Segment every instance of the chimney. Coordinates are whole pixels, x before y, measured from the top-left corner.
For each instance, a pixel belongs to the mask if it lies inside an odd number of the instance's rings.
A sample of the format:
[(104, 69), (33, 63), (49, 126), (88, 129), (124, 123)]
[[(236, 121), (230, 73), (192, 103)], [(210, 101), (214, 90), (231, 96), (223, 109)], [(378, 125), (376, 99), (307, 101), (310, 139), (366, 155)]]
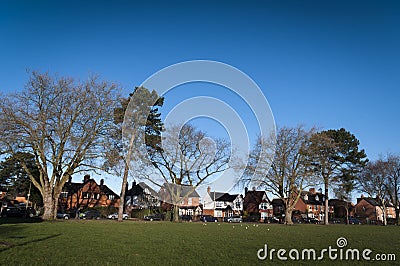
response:
[(309, 191), (311, 194), (316, 194), (316, 189), (314, 188), (310, 188)]
[(246, 196), (248, 192), (248, 188), (246, 186), (245, 188), (245, 196)]
[(89, 182), (90, 177), (89, 173), (88, 175), (87, 173), (84, 177), (83, 181), (85, 184), (88, 180)]
[(100, 186), (103, 186), (104, 184), (104, 179), (101, 179), (100, 182)]
[(207, 188), (207, 192), (209, 195), (211, 191), (211, 187), (209, 185)]
[(360, 197), (362, 200), (364, 197), (364, 195), (362, 193)]
[(136, 181), (133, 181), (132, 183), (132, 187), (133, 189), (136, 185)]

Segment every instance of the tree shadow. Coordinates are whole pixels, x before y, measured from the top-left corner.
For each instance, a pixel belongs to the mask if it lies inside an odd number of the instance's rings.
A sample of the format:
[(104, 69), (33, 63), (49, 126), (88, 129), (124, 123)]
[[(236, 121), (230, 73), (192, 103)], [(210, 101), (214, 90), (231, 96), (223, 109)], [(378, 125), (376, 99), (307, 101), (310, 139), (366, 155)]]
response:
[(13, 217), (9, 217), (5, 218), (0, 218), (0, 225), (7, 224), (17, 224), (34, 223), (38, 223), (43, 222), (42, 218), (40, 217), (25, 218)]
[[(10, 249), (17, 247), (25, 246), (30, 244), (43, 241), (60, 236), (62, 234), (54, 234), (56, 235), (52, 235), (36, 239), (31, 240), (17, 244), (10, 243), (2, 241), (0, 243), (0, 247), (2, 246), (6, 246), (4, 248), (0, 249), (0, 253), (1, 253)], [(23, 236), (13, 237), (12, 236), (9, 238), (24, 238)]]

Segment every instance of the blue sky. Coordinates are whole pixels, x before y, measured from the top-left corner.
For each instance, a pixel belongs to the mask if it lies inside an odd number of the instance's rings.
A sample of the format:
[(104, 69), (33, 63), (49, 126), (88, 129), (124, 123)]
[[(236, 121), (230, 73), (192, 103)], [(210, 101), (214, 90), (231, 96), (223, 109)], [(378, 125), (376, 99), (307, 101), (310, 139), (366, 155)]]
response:
[(102, 78), (121, 83), (127, 93), (157, 71), (172, 64), (188, 60), (203, 59), (219, 61), (234, 66), (249, 75), (260, 87), (268, 100), (278, 125), (294, 126), (298, 124), (315, 125), (325, 129), (344, 127), (356, 135), (371, 160), (387, 152), (400, 153), (399, 131), (400, 67), (400, 3), (396, 1), (218, 1), (145, 1), (138, 3), (126, 1), (19, 1), (1, 1), (0, 6), (0, 92), (21, 90), (28, 78), (27, 69), (37, 70), (84, 78), (90, 73), (98, 73)]

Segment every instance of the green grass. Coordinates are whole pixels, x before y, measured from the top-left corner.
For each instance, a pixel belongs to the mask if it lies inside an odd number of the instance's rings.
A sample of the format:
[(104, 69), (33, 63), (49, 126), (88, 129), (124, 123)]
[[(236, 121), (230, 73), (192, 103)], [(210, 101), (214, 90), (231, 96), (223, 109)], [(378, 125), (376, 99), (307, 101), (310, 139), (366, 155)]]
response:
[[(379, 226), (332, 225), (328, 226), (316, 225), (304, 225), (286, 226), (282, 225), (246, 224), (201, 223), (139, 222), (127, 221), (120, 223), (113, 221), (63, 221), (32, 223), (14, 223), (11, 219), (8, 223), (0, 222), (0, 265), (69, 265), (73, 264), (86, 265), (266, 265), (284, 264), (276, 259), (272, 262), (267, 260), (261, 261), (257, 258), (257, 251), (266, 244), (271, 248), (299, 249), (310, 248), (320, 250), (329, 246), (336, 247), (336, 239), (344, 236), (348, 242), (347, 248), (370, 249), (377, 253), (395, 253), (397, 258), (397, 266), (400, 259), (400, 227), (394, 226), (383, 227)], [(325, 261), (324, 263), (340, 265), (366, 265), (365, 261), (356, 262), (336, 261)], [(316, 263), (309, 261), (288, 261), (293, 265), (311, 265)], [(387, 262), (386, 265), (395, 265), (396, 262)], [(373, 263), (380, 265), (384, 263)]]

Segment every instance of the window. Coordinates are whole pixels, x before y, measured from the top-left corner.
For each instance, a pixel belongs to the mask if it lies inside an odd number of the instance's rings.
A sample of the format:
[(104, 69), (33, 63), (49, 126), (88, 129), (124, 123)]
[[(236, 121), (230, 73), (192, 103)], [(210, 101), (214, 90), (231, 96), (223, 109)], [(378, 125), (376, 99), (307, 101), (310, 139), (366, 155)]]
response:
[(264, 212), (262, 212), (261, 215), (261, 219), (263, 220), (268, 217), (268, 213)]
[(239, 200), (235, 202), (235, 208), (237, 209), (241, 209), (241, 203)]
[(222, 202), (218, 202), (220, 201), (216, 202), (216, 208), (222, 208)]
[(193, 209), (187, 209), (186, 214), (189, 215), (193, 216)]
[(88, 199), (89, 197), (89, 193), (87, 192), (83, 192), (82, 195), (83, 199)]
[(260, 208), (261, 210), (265, 210), (270, 209), (270, 205), (266, 202), (264, 202), (260, 204)]
[(222, 211), (220, 210), (216, 211), (215, 212), (215, 216), (218, 217), (222, 217)]
[(61, 198), (67, 198), (68, 196), (68, 192), (61, 192)]
[(192, 205), (192, 198), (188, 198), (188, 205)]
[(114, 195), (108, 195), (108, 199), (110, 200), (114, 200)]

